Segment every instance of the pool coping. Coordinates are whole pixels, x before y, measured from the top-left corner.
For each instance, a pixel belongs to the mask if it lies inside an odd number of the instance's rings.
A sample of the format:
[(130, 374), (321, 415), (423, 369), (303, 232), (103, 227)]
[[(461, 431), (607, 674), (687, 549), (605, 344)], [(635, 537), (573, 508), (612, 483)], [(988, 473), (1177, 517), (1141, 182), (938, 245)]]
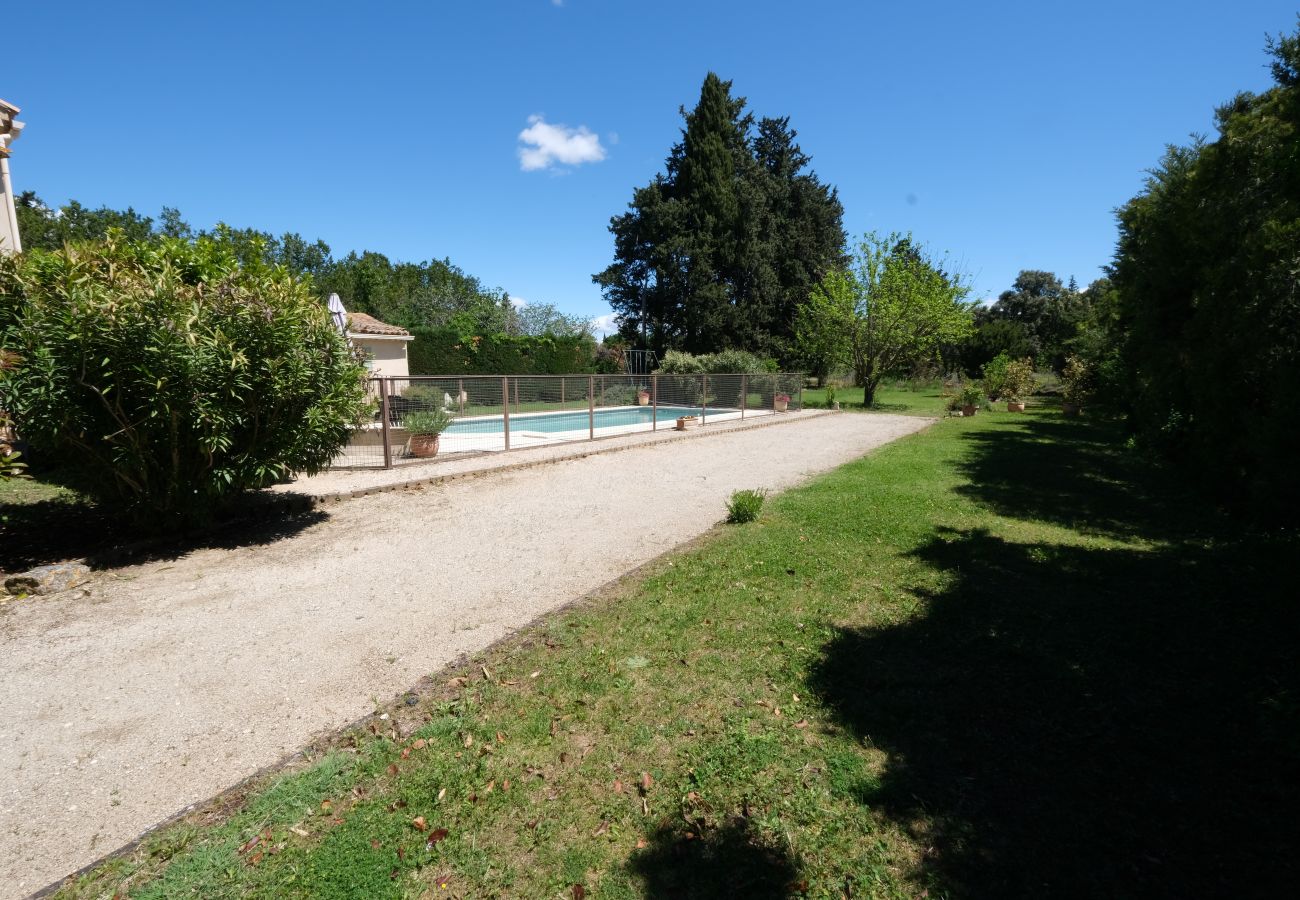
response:
[[(315, 504), (331, 503), (380, 493), (421, 487), (499, 472), (515, 471), (558, 462), (655, 445), (805, 421), (836, 413), (831, 410), (807, 410), (768, 414), (756, 419), (737, 419), (696, 426), (684, 432), (670, 429), (612, 434), (578, 442), (557, 442), (540, 446), (479, 454), (464, 458), (411, 463), (390, 469), (340, 468), (270, 488), (270, 492), (303, 496)], [(364, 482), (358, 487), (333, 487), (339, 481)]]

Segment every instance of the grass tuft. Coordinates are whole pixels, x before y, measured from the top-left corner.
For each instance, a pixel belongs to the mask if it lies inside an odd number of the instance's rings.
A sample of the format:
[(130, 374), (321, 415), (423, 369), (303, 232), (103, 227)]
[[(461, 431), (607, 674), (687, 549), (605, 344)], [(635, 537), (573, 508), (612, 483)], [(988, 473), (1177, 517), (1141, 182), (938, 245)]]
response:
[(751, 522), (757, 519), (760, 513), (767, 494), (767, 490), (761, 489), (756, 490), (746, 489), (733, 492), (727, 504), (728, 515), (726, 521), (731, 524), (743, 524)]

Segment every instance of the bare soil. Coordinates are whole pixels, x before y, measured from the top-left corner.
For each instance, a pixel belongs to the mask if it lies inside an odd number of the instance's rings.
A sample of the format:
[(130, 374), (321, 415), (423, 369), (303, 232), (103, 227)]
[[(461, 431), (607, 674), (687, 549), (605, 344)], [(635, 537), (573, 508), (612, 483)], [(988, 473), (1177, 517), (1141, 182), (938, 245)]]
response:
[(739, 488), (783, 489), (929, 424), (927, 418), (843, 414), (671, 443), (663, 443), (351, 500), (331, 506), (321, 520), (266, 546), (228, 546), (101, 572), (86, 591), (6, 605), (0, 613), (0, 734), (0, 896), (23, 896), (113, 850), (165, 818), (296, 752), (316, 736), (348, 724), (426, 675), (704, 532), (722, 519), (726, 497)]

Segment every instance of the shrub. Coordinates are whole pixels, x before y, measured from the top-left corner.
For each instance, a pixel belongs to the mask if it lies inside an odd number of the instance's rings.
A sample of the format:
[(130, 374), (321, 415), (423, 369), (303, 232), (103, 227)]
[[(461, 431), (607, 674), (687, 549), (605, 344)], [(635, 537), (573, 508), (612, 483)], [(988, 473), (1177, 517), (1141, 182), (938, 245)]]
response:
[(1067, 359), (1061, 375), (1062, 396), (1065, 402), (1081, 407), (1087, 404), (1092, 395), (1093, 372), (1090, 365), (1081, 357), (1072, 355)]
[(588, 373), (595, 370), (595, 342), (588, 335), (556, 335), (522, 336), (501, 334), (467, 335), (450, 328), (416, 328), (412, 329), (413, 340), (408, 346), (408, 364), (411, 375), (534, 375)]
[(727, 504), (727, 522), (733, 524), (744, 524), (755, 520), (761, 511), (767, 492), (763, 490), (756, 490), (746, 489), (733, 492)]
[(241, 269), (229, 245), (210, 239), (130, 243), (114, 232), (106, 243), (75, 246), (57, 252), (39, 251), (0, 260), (0, 341), (22, 358), (16, 367), (0, 376), (0, 407), (8, 410), (31, 448), (65, 465), (83, 490), (159, 527), (204, 521), (225, 501), (245, 489), (262, 487), (296, 472), (313, 473), (326, 465), (345, 442), (364, 402), (364, 368), (311, 290), (282, 269), (254, 263)]
[(1003, 381), (999, 397), (1010, 402), (1021, 402), (1033, 393), (1035, 388), (1034, 365), (1032, 358), (1025, 358), (1009, 362), (1006, 366), (1003, 375)]
[(1008, 372), (1008, 368), (1012, 363), (1011, 358), (1005, 353), (1000, 353), (983, 366), (981, 372), (981, 380), (984, 388), (989, 398), (995, 400), (1000, 398), (1005, 390)]

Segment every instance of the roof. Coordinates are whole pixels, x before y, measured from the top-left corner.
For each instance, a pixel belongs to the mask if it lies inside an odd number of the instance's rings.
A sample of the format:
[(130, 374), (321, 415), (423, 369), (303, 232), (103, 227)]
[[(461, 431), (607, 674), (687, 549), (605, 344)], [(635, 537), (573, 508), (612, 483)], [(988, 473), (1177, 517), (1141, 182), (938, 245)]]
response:
[(348, 312), (348, 331), (354, 334), (364, 335), (410, 336), (409, 332), (402, 328), (385, 323), (365, 313)]

